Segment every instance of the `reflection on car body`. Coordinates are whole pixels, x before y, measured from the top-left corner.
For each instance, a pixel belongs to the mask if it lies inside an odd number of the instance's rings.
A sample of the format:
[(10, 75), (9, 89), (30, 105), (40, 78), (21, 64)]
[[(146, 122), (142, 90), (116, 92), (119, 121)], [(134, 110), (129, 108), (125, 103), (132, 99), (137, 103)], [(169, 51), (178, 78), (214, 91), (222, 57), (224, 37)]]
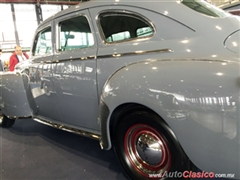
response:
[(108, 150), (113, 147), (124, 170), (131, 179), (168, 179), (160, 176), (166, 172), (187, 172), (195, 170), (195, 166), (199, 169), (209, 173), (232, 173), (238, 180), (240, 169), (240, 135), (239, 110), (240, 104), (239, 85), (239, 40), (240, 24), (238, 19), (204, 1), (184, 0), (173, 0), (169, 1), (159, 0), (149, 2), (136, 0), (130, 1), (125, 0), (117, 1), (110, 0), (104, 1), (91, 0), (62, 11), (46, 20), (37, 28), (31, 50), (32, 57), (30, 61), (17, 64), (14, 72), (1, 73), (1, 106), (3, 117), (1, 121), (1, 126), (6, 128), (12, 126), (17, 118), (27, 117), (31, 116), (34, 120), (57, 128), (99, 140), (102, 149)]
[(240, 16), (240, 9), (231, 9), (233, 10), (228, 10), (227, 12), (234, 15)]

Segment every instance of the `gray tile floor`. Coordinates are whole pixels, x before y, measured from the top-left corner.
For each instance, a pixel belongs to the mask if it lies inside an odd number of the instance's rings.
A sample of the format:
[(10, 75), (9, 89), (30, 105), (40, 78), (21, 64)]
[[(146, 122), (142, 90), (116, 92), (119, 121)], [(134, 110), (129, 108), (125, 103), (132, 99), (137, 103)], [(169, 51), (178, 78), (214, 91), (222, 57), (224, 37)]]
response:
[(26, 119), (24, 120), (17, 120), (13, 127), (9, 129), (4, 129), (0, 128), (0, 180), (86, 180), (126, 180), (119, 163), (113, 151), (114, 150), (107, 151), (101, 150), (98, 141), (97, 141), (67, 132), (61, 131), (45, 125), (40, 124), (30, 119)]
[(29, 119), (30, 120), (18, 120), (11, 129), (4, 129), (0, 128), (0, 180), (77, 180), (81, 179), (96, 180), (124, 180), (128, 179), (123, 175), (120, 165), (117, 160), (113, 151), (107, 151), (101, 150), (98, 141), (97, 141), (59, 130), (53, 128), (45, 125), (40, 124)]

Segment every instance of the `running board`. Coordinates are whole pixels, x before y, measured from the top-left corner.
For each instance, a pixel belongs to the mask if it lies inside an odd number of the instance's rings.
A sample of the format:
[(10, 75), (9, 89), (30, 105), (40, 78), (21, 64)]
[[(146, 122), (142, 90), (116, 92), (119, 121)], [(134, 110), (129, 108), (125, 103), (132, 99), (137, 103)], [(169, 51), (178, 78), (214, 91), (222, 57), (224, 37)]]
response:
[(100, 140), (101, 138), (101, 136), (97, 134), (92, 133), (85, 131), (74, 128), (59, 124), (49, 121), (36, 118), (33, 118), (33, 120), (46, 125), (62, 130), (76, 134), (90, 138), (96, 140)]

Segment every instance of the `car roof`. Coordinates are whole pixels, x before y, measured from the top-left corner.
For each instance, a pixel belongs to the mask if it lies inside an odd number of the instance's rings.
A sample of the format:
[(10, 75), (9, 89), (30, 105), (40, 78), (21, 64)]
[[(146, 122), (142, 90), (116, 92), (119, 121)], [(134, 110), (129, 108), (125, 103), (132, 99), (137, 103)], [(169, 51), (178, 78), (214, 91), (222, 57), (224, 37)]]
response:
[[(177, 0), (167, 0), (169, 1), (163, 0), (156, 0), (152, 1), (140, 0), (89, 0), (91, 1), (81, 2), (74, 6), (69, 7), (69, 8), (59, 12), (51, 17), (50, 18), (50, 19), (55, 16), (59, 16), (74, 12), (75, 11), (91, 8), (103, 6), (108, 6), (127, 5), (134, 6), (142, 8), (148, 9), (159, 12), (166, 10), (166, 8), (167, 5), (171, 10), (173, 7), (173, 5), (175, 5), (174, 7), (178, 5), (179, 7), (179, 3), (176, 3), (181, 1)], [(166, 5), (166, 6), (155, 6), (159, 3), (163, 3)], [(170, 8), (169, 3), (172, 3)]]
[[(89, 0), (91, 1), (82, 2), (77, 5), (69, 7), (69, 8), (59, 12), (43, 22), (47, 22), (53, 19), (53, 18), (62, 16), (67, 14), (76, 12), (81, 10), (94, 8), (99, 7), (103, 7), (103, 6), (110, 10), (114, 7), (119, 8), (116, 6), (123, 6), (121, 7), (128, 6), (135, 7), (143, 9), (146, 9), (163, 15), (193, 29), (196, 30), (202, 29), (202, 24), (200, 23), (196, 23), (195, 19), (198, 19), (198, 22), (202, 22), (204, 23), (206, 27), (211, 26), (212, 26), (214, 20), (217, 19), (222, 19), (220, 18), (208, 18), (206, 22), (206, 15), (197, 12), (183, 4), (182, 4), (180, 0), (156, 0), (152, 1), (140, 0)], [(225, 26), (229, 26), (229, 23), (225, 24), (224, 19), (221, 23)], [(108, 8), (107, 6), (111, 6), (111, 9), (110, 7)], [(222, 10), (224, 13), (229, 14), (227, 13)], [(191, 18), (188, 17), (191, 16)]]

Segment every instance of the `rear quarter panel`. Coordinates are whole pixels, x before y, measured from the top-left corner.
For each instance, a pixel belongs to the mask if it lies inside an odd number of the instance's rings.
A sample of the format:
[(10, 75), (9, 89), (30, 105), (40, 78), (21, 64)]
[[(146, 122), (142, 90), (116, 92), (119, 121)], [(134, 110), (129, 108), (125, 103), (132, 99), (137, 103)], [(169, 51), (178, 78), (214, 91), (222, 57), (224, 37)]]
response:
[(205, 171), (212, 171), (218, 173), (234, 173), (239, 178), (240, 164), (240, 137), (239, 133), (240, 129), (239, 114), (240, 102), (239, 85), (240, 87), (239, 74), (239, 64), (225, 61), (191, 60), (164, 60), (160, 61), (152, 61), (137, 63), (124, 67), (113, 75), (105, 85), (103, 93), (101, 98), (110, 109), (110, 114), (120, 105), (126, 103), (136, 103), (146, 106), (154, 111), (161, 116), (174, 132), (187, 155), (196, 166)]

